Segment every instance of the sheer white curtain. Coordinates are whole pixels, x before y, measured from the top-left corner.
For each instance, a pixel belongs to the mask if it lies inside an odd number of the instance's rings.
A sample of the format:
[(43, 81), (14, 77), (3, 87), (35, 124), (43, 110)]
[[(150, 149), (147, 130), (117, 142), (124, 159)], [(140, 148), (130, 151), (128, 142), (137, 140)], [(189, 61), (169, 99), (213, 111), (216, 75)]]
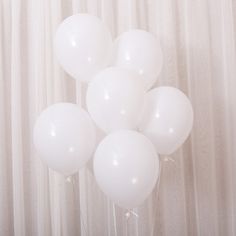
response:
[[(0, 235), (9, 236), (14, 235), (18, 236), (79, 235), (103, 236), (107, 235), (128, 236), (160, 235), (173, 236), (199, 235), (204, 236), (236, 235), (236, 82), (235, 44), (236, 16), (236, 2), (232, 0), (105, 0), (0, 0)], [(140, 208), (134, 209), (138, 216), (132, 215), (127, 219), (125, 211), (113, 205), (100, 191), (95, 183), (90, 164), (70, 181), (51, 171), (41, 162), (32, 144), (32, 131), (34, 122), (40, 111), (49, 105), (59, 101), (77, 102), (83, 104), (84, 88), (66, 75), (58, 65), (54, 57), (52, 43), (55, 30), (62, 19), (76, 12), (87, 12), (101, 17), (108, 25), (114, 36), (130, 28), (141, 28), (154, 33), (160, 37), (164, 55), (164, 66), (157, 85), (169, 85), (176, 86), (188, 94), (192, 102), (195, 113), (194, 129), (190, 137), (183, 147), (171, 156), (175, 161), (164, 162), (159, 187), (157, 186), (152, 195)]]

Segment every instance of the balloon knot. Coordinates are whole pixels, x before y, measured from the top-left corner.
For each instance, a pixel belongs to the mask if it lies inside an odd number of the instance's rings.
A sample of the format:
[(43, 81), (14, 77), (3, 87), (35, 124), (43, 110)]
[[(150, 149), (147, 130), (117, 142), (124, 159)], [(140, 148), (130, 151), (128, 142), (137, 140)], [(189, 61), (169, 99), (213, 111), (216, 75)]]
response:
[(137, 213), (131, 210), (128, 210), (125, 214), (127, 221), (132, 215), (138, 218), (139, 216)]
[(72, 180), (71, 176), (67, 176), (69, 177), (66, 177), (66, 182), (71, 183), (72, 181)]

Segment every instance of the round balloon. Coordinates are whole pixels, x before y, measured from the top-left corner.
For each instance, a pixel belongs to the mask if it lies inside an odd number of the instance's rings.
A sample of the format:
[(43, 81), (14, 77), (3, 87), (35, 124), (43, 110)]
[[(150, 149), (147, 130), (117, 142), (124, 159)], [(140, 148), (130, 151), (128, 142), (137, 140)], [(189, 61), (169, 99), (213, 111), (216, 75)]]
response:
[(54, 45), (55, 53), (57, 57), (59, 62), (65, 71), (69, 74), (74, 78), (83, 81), (89, 81), (94, 74), (106, 66), (110, 57), (112, 46), (112, 39), (110, 33), (102, 21), (98, 18), (94, 16), (86, 14), (77, 14), (69, 17), (64, 20), (59, 26), (55, 36)]
[(184, 93), (177, 89), (173, 87), (159, 87), (150, 91), (146, 94), (145, 105), (144, 111), (139, 126), (140, 131), (144, 133), (154, 144), (158, 153), (167, 155), (172, 153), (178, 149), (182, 145), (189, 135), (192, 128), (193, 122), (193, 111), (191, 103), (188, 98)]
[(95, 130), (93, 123), (86, 111), (85, 111), (75, 104), (67, 103), (59, 103), (51, 106), (42, 112), (35, 123), (34, 132), (34, 144), (42, 159), (49, 167), (66, 175), (73, 174), (89, 160), (94, 150), (96, 141)]
[(155, 82), (161, 70), (163, 61), (162, 53), (159, 40), (152, 34), (143, 30), (130, 30), (120, 35), (115, 42), (113, 52), (113, 64), (117, 66), (124, 67), (136, 71), (141, 77), (144, 83), (145, 90), (151, 88)]
[(111, 134), (110, 134), (102, 140), (97, 149), (94, 156), (94, 172), (97, 183), (103, 192), (114, 202), (121, 207), (128, 209), (131, 209), (140, 205), (148, 196), (152, 191), (157, 181), (159, 174), (159, 158), (152, 143), (143, 135), (135, 131), (127, 130), (120, 130)]
[(86, 101), (88, 110), (91, 116), (99, 128), (100, 128), (107, 133), (114, 131), (118, 129), (131, 129), (136, 128), (139, 118), (141, 112), (143, 107), (144, 101), (144, 92), (143, 85), (139, 79), (138, 80), (138, 75), (131, 71), (114, 67), (110, 67), (98, 73), (91, 82), (88, 87)]

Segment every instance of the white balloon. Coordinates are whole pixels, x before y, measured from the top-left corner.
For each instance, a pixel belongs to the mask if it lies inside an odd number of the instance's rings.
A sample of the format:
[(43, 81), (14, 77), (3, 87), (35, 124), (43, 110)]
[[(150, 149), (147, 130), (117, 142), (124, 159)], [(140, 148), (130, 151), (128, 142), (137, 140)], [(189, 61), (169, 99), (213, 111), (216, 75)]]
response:
[(58, 103), (49, 107), (42, 112), (35, 123), (34, 132), (34, 144), (42, 159), (49, 167), (66, 175), (73, 174), (89, 160), (94, 150), (96, 141), (95, 130), (92, 121), (86, 111), (85, 111), (75, 104), (67, 103)]
[(141, 112), (143, 107), (144, 101), (144, 94), (143, 85), (136, 74), (130, 71), (123, 69), (112, 67), (104, 70), (97, 74), (91, 82), (88, 87), (86, 101), (88, 110), (91, 116), (95, 122), (102, 130), (106, 132), (110, 132), (114, 131), (118, 129), (131, 129), (136, 128), (139, 118)]
[(188, 98), (184, 93), (177, 89), (173, 87), (164, 87), (166, 86), (156, 88), (148, 92), (146, 96), (145, 106), (142, 118), (139, 127), (140, 131), (144, 133), (154, 144), (158, 153), (167, 155), (172, 153), (178, 149), (182, 145), (189, 135), (192, 128), (193, 122), (193, 111), (191, 103)]
[(102, 21), (98, 18), (94, 16), (86, 14), (77, 14), (69, 17), (64, 20), (59, 26), (55, 36), (54, 46), (55, 52), (59, 62), (66, 72), (74, 78), (79, 80), (88, 82), (94, 74), (107, 65), (109, 61), (112, 47), (112, 39), (110, 33)]
[(131, 209), (140, 205), (148, 196), (152, 191), (157, 181), (159, 174), (159, 158), (152, 143), (143, 135), (135, 131), (127, 130), (120, 130), (108, 135), (99, 145), (95, 153), (94, 160), (94, 172), (97, 183), (101, 189), (113, 202), (122, 207), (127, 209)]
[(162, 53), (159, 40), (155, 36), (150, 33), (143, 30), (130, 30), (120, 35), (115, 42), (113, 52), (113, 64), (117, 66), (124, 67), (136, 71), (141, 77), (144, 82), (145, 89), (150, 89), (155, 82), (160, 72), (162, 67), (163, 61)]

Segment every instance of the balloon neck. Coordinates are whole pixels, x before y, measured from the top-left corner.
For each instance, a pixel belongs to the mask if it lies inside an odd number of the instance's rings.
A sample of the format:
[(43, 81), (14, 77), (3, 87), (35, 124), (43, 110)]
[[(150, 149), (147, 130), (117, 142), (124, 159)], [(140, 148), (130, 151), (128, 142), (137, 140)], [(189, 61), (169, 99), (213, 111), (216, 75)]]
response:
[(66, 182), (68, 183), (72, 183), (72, 178), (74, 177), (70, 176), (66, 176), (65, 179)]
[(138, 218), (139, 216), (137, 213), (132, 210), (127, 210), (125, 214), (125, 216), (127, 220), (131, 218), (132, 216)]
[(177, 164), (176, 160), (168, 156), (164, 156), (160, 159), (164, 162), (171, 162), (177, 166)]

